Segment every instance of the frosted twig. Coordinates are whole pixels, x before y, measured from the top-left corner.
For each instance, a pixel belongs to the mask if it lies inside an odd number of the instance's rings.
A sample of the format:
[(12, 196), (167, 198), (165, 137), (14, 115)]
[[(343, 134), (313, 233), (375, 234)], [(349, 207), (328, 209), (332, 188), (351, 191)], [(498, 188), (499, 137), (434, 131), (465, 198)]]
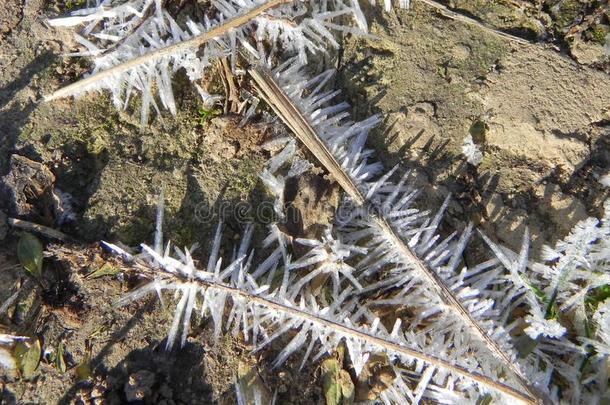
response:
[(528, 393), (528, 402), (534, 403), (543, 401), (536, 400), (540, 395), (528, 379), (510, 357), (479, 324), (434, 270), (423, 260), (418, 257), (409, 246), (408, 242), (401, 237), (399, 232), (387, 219), (383, 214), (383, 210), (374, 203), (368, 200), (367, 196), (358, 186), (337, 160), (305, 116), (277, 82), (272, 73), (263, 67), (253, 67), (249, 72), (269, 104), (296, 136), (331, 174), (350, 197), (356, 205), (364, 207), (365, 211), (369, 213), (372, 219), (395, 248), (402, 254), (404, 258), (419, 270), (436, 290), (437, 294), (472, 331), (482, 340), (493, 355), (504, 364), (506, 368), (510, 370)]
[(224, 23), (190, 39), (168, 46), (160, 48), (152, 52), (140, 56), (92, 75), (86, 78), (62, 88), (44, 97), (45, 102), (69, 96), (79, 89), (124, 72), (153, 60), (172, 55), (182, 51), (195, 49), (207, 42), (243, 25), (248, 23), (260, 15), (269, 10), (278, 6), (292, 2), (292, 0), (270, 0), (264, 4), (252, 9), (244, 14), (229, 20)]
[[(182, 284), (184, 289), (195, 290), (201, 290), (201, 296), (205, 297), (220, 296), (230, 296), (234, 301), (249, 306), (257, 306), (263, 308), (276, 318), (298, 319), (300, 323), (311, 325), (310, 329), (315, 328), (326, 331), (321, 335), (335, 334), (348, 337), (380, 351), (415, 359), (473, 381), (489, 389), (503, 394), (515, 400), (530, 404), (536, 403), (530, 397), (515, 389), (478, 373), (471, 371), (436, 357), (405, 346), (396, 340), (380, 337), (376, 334), (351, 325), (351, 322), (343, 322), (333, 319), (328, 315), (318, 314), (302, 305), (295, 305), (289, 300), (274, 297), (274, 293), (268, 294), (264, 292), (268, 289), (260, 286), (253, 291), (199, 276), (183, 277), (180, 271), (165, 273), (165, 281), (161, 280), (158, 271), (137, 258), (131, 265), (138, 274), (150, 277), (155, 283), (171, 290), (179, 290)], [(134, 291), (134, 297), (139, 297), (155, 289), (145, 287), (142, 292)], [(127, 298), (121, 301), (118, 305), (123, 305), (131, 300)], [(191, 272), (199, 273), (194, 268)]]

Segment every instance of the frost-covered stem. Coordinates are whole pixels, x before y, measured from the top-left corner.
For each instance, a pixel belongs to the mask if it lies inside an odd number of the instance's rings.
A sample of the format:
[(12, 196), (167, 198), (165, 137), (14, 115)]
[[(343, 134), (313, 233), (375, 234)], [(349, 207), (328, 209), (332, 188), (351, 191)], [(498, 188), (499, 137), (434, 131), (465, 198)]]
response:
[(195, 49), (203, 44), (251, 21), (268, 10), (284, 4), (292, 2), (294, 0), (270, 0), (264, 4), (253, 9), (244, 14), (231, 19), (222, 24), (188, 40), (164, 47), (133, 59), (92, 75), (84, 79), (62, 88), (49, 95), (44, 97), (44, 101), (49, 101), (71, 95), (78, 89), (119, 74), (152, 60), (172, 55), (185, 50)]
[(500, 392), (520, 401), (535, 404), (532, 398), (509, 386), (499, 383), (488, 377), (475, 373), (469, 371), (463, 368), (429, 355), (405, 347), (401, 345), (375, 336), (370, 334), (347, 326), (343, 324), (322, 318), (290, 306), (284, 305), (262, 297), (255, 296), (247, 292), (232, 287), (214, 284), (208, 284), (209, 288), (215, 289), (226, 292), (234, 296), (240, 296), (255, 304), (263, 306), (276, 311), (302, 318), (326, 328), (351, 336), (388, 351), (398, 353), (418, 359), (437, 367), (467, 378)]
[[(351, 337), (367, 343), (389, 353), (394, 353), (417, 359), (440, 369), (445, 370), (476, 382), (481, 385), (521, 402), (528, 404), (538, 403), (528, 395), (507, 385), (498, 382), (490, 378), (430, 355), (411, 349), (400, 344), (374, 335), (345, 324), (321, 317), (295, 306), (284, 304), (271, 299), (260, 296), (248, 291), (232, 286), (215, 282), (198, 279), (190, 279), (187, 283), (195, 283), (205, 289), (209, 289), (228, 294), (234, 298), (242, 299), (249, 303), (266, 308), (277, 314), (283, 314), (310, 322), (318, 326), (342, 335)], [(136, 261), (134, 264), (140, 274), (149, 274), (154, 277), (154, 272), (146, 265)]]
[(539, 391), (532, 387), (528, 378), (514, 362), (487, 333), (478, 323), (442, 280), (439, 275), (414, 253), (402, 239), (392, 225), (385, 218), (373, 213), (373, 218), (377, 224), (390, 239), (393, 245), (412, 263), (417, 266), (419, 271), (427, 277), (431, 285), (435, 286), (438, 294), (444, 302), (450, 306), (464, 323), (468, 325), (486, 344), (495, 357), (501, 359), (504, 364), (514, 373), (520, 383), (530, 396), (529, 400), (535, 403), (543, 403), (543, 400), (537, 401), (531, 399), (540, 396)]
[(112, 52), (117, 49), (129, 40), (133, 35), (137, 35), (146, 25), (154, 14), (153, 8), (149, 6), (144, 12), (142, 17), (140, 21), (136, 25), (136, 26), (131, 29), (130, 33), (126, 35), (118, 41), (113, 44), (103, 51), (100, 55), (106, 55)]
[(520, 369), (512, 360), (478, 323), (457, 298), (436, 272), (423, 260), (419, 258), (402, 238), (399, 233), (384, 216), (380, 214), (381, 210), (370, 202), (338, 162), (299, 109), (285, 93), (267, 69), (260, 67), (253, 67), (249, 72), (267, 100), (274, 110), (289, 127), (295, 135), (316, 157), (320, 162), (334, 177), (344, 190), (358, 206), (363, 206), (386, 236), (408, 261), (414, 264), (419, 272), (425, 276), (441, 298), (457, 315), (485, 344), (495, 357), (501, 361), (514, 375), (527, 392), (529, 402), (545, 402), (536, 400), (540, 395)]
[(249, 72), (264, 95), (268, 100), (269, 104), (300, 141), (304, 144), (333, 176), (343, 189), (352, 199), (359, 206), (364, 205), (365, 201), (364, 197), (352, 180), (344, 171), (323, 142), (317, 135), (315, 130), (310, 124), (297, 107), (284, 92), (267, 69), (259, 67), (253, 67)]

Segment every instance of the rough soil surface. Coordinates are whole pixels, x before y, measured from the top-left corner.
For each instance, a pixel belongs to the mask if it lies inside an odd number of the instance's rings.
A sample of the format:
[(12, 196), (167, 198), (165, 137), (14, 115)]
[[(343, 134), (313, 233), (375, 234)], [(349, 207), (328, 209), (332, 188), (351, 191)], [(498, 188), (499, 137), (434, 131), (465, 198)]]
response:
[[(121, 276), (89, 277), (90, 273), (106, 264), (115, 265), (94, 243), (105, 239), (133, 246), (151, 239), (157, 195), (163, 188), (166, 201), (165, 235), (179, 246), (196, 243), (207, 247), (219, 214), (226, 218), (225, 255), (252, 213), (240, 209), (243, 200), (255, 207), (267, 198), (257, 174), (270, 153), (260, 147), (278, 128), (257, 120), (241, 128), (238, 117), (227, 115), (200, 122), (195, 92), (177, 78), (178, 115), (157, 117), (144, 129), (138, 125), (138, 100), (125, 112), (116, 112), (105, 93), (46, 104), (38, 102), (42, 95), (77, 79), (86, 69), (86, 63), (59, 56), (74, 49), (68, 32), (46, 28), (44, 17), (71, 5), (34, 1), (0, 0), (0, 173), (2, 177), (0, 201), (0, 304), (20, 289), (18, 304), (0, 317), (0, 324), (15, 332), (39, 336), (47, 353), (57, 352), (60, 343), (66, 347), (66, 372), (61, 372), (53, 361), (43, 360), (32, 380), (1, 374), (0, 403), (48, 403), (111, 404), (128, 402), (176, 404), (235, 403), (233, 382), (241, 367), (252, 371), (278, 395), (278, 404), (322, 403), (321, 384), (315, 364), (299, 372), (294, 359), (278, 370), (271, 370), (272, 354), (253, 356), (241, 338), (228, 335), (214, 344), (211, 327), (205, 323), (193, 330), (185, 348), (168, 355), (162, 350), (172, 314), (153, 298), (118, 309), (112, 305), (138, 282)], [(377, 112), (384, 120), (370, 141), (387, 168), (415, 169), (417, 183), (423, 188), (421, 206), (434, 210), (450, 192), (454, 196), (444, 226), (448, 232), (472, 220), (489, 235), (513, 248), (519, 246), (525, 227), (531, 228), (535, 253), (540, 246), (564, 237), (576, 222), (590, 215), (598, 216), (608, 192), (599, 181), (610, 169), (610, 79), (599, 39), (608, 19), (602, 13), (587, 21), (583, 13), (594, 13), (596, 6), (560, 9), (552, 2), (514, 1), (444, 2), (494, 28), (537, 42), (529, 46), (447, 17), (416, 0), (412, 10), (383, 13), (377, 8), (366, 9), (375, 39), (345, 37), (339, 65), (339, 84), (358, 119)], [(60, 229), (82, 245), (48, 248), (53, 252), (45, 260), (45, 282), (38, 287), (26, 276), (15, 255), (19, 232), (6, 226), (6, 214)], [(338, 198), (338, 190), (322, 172), (300, 179), (290, 200), (300, 219), (289, 231), (295, 236), (316, 236), (330, 219)], [(478, 168), (467, 164), (461, 153), (462, 140), (470, 132), (485, 154)], [(84, 381), (79, 381), (77, 368), (88, 363), (93, 370)], [(65, 216), (59, 196), (68, 200), (73, 215)], [(253, 240), (260, 240), (265, 228), (259, 225)], [(197, 258), (206, 260), (204, 248)]]
[[(607, 138), (610, 107), (607, 95), (610, 90), (610, 76), (595, 69), (584, 68), (566, 56), (543, 44), (528, 45), (505, 39), (486, 30), (456, 21), (441, 18), (428, 6), (416, 2), (412, 10), (388, 15), (371, 10), (375, 16), (371, 29), (378, 38), (370, 40), (352, 38), (347, 40), (340, 69), (342, 75), (341, 84), (348, 89), (359, 116), (377, 113), (384, 117), (384, 123), (373, 138), (376, 148), (388, 167), (396, 164), (416, 168), (423, 186), (430, 189), (425, 194), (436, 206), (450, 191), (455, 196), (451, 215), (457, 226), (466, 218), (476, 221), (486, 231), (513, 248), (519, 246), (525, 226), (530, 227), (536, 247), (563, 237), (575, 223), (591, 215), (598, 215), (608, 191), (596, 181), (608, 171)], [(464, 136), (481, 127), (475, 140), (484, 152), (483, 161), (476, 169), (466, 163), (461, 151)]]

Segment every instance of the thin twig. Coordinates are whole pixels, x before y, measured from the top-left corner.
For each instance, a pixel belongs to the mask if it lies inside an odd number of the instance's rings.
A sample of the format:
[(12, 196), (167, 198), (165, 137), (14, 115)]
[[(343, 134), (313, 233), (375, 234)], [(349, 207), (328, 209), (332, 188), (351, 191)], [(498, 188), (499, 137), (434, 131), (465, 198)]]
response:
[(14, 218), (8, 218), (8, 224), (13, 227), (22, 229), (28, 231), (35, 232), (47, 237), (65, 242), (72, 240), (69, 236), (55, 229), (34, 223)]
[(0, 307), (0, 315), (4, 314), (12, 304), (16, 301), (18, 297), (21, 292), (21, 289), (16, 290), (11, 296), (4, 301)]
[(284, 4), (292, 2), (294, 0), (271, 0), (266, 3), (253, 9), (246, 13), (231, 19), (222, 24), (188, 40), (164, 47), (117, 65), (62, 88), (49, 95), (44, 96), (44, 101), (48, 101), (69, 96), (79, 89), (119, 74), (146, 63), (155, 59), (166, 57), (176, 53), (190, 49), (195, 49), (199, 47), (203, 44), (228, 32), (250, 22), (255, 18), (268, 10)]
[(262, 95), (277, 114), (292, 131), (295, 135), (311, 152), (334, 177), (339, 184), (358, 205), (363, 205), (365, 201), (364, 197), (360, 192), (349, 176), (343, 171), (340, 165), (326, 146), (317, 135), (315, 131), (299, 110), (297, 106), (292, 103), (289, 98), (278, 85), (273, 77), (265, 68), (255, 67), (249, 70), (249, 72), (260, 90)]
[(516, 36), (494, 28), (485, 23), (455, 11), (440, 3), (434, 0), (417, 0), (439, 11), (445, 17), (471, 25), (475, 26), (502, 38), (522, 44), (533, 44), (534, 42)]
[[(295, 135), (333, 176), (344, 190), (357, 205), (369, 208), (367, 212), (375, 213), (383, 211), (371, 205), (364, 195), (350, 177), (342, 168), (298, 108), (282, 90), (268, 70), (260, 67), (253, 67), (249, 72), (253, 78), (267, 102)], [(487, 333), (477, 322), (444, 282), (429, 265), (418, 257), (401, 237), (399, 232), (383, 217), (376, 213), (371, 216), (377, 224), (390, 239), (391, 243), (396, 247), (407, 260), (413, 263), (435, 288), (442, 301), (450, 307), (464, 323), (470, 327), (474, 332), (486, 345), (496, 358), (500, 360), (514, 375), (528, 393), (530, 402), (537, 403), (533, 398), (541, 396), (513, 361)]]

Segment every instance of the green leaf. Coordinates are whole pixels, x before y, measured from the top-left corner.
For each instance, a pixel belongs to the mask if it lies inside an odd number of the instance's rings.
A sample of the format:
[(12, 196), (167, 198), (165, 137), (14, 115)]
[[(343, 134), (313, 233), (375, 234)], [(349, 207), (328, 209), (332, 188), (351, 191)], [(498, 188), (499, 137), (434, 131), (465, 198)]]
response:
[(329, 358), (322, 363), (322, 367), (323, 389), (326, 402), (326, 405), (350, 405), (354, 403), (355, 388), (350, 376), (349, 373), (341, 368), (337, 359), (333, 358)]
[(350, 405), (354, 403), (355, 393), (355, 386), (353, 382), (349, 373), (345, 370), (341, 370), (339, 376), (339, 383), (341, 387), (343, 397), (342, 404), (346, 405)]
[(585, 300), (588, 305), (594, 310), (597, 308), (598, 304), (604, 301), (610, 297), (610, 284), (605, 284), (591, 290), (588, 294)]
[(86, 380), (90, 378), (92, 374), (92, 371), (89, 358), (87, 355), (80, 364), (75, 368), (75, 372), (77, 380), (80, 381)]
[(529, 286), (532, 290), (536, 296), (544, 302), (546, 300), (546, 296), (544, 292), (538, 287), (533, 284), (529, 283), (528, 284)]
[(14, 353), (19, 370), (24, 378), (30, 378), (34, 376), (40, 362), (41, 356), (41, 345), (39, 339), (35, 339), (31, 344), (24, 342), (18, 342), (14, 349)]
[(34, 236), (28, 233), (23, 233), (20, 238), (18, 243), (17, 250), (18, 259), (28, 273), (36, 278), (40, 278), (42, 272), (43, 252), (43, 247), (41, 242)]
[(470, 127), (469, 131), (475, 143), (485, 143), (485, 136), (489, 129), (488, 124), (481, 120), (477, 120)]
[(207, 121), (216, 116), (220, 115), (223, 112), (215, 108), (210, 109), (206, 109), (205, 107), (200, 107), (198, 111), (199, 117), (199, 124), (203, 126)]
[(552, 293), (552, 294), (546, 306), (545, 319), (558, 319), (559, 317), (559, 309), (556, 301), (557, 299), (558, 293), (558, 289), (556, 288)]
[(546, 302), (546, 295), (543, 290), (542, 290), (533, 283), (531, 281), (525, 274), (519, 274), (520, 277), (524, 282), (534, 293), (542, 302)]
[(323, 389), (326, 402), (326, 405), (339, 405), (342, 397), (341, 390), (338, 379), (340, 368), (337, 360), (333, 358), (329, 358), (322, 363), (323, 381)]
[(62, 374), (66, 372), (67, 367), (66, 366), (64, 355), (65, 350), (63, 341), (61, 342), (60, 342), (58, 346), (57, 351), (55, 358), (55, 364), (57, 368)]
[(119, 269), (114, 267), (107, 263), (106, 262), (103, 266), (96, 270), (91, 273), (87, 274), (87, 278), (95, 279), (98, 278), (105, 276), (113, 276), (119, 273), (120, 271)]

